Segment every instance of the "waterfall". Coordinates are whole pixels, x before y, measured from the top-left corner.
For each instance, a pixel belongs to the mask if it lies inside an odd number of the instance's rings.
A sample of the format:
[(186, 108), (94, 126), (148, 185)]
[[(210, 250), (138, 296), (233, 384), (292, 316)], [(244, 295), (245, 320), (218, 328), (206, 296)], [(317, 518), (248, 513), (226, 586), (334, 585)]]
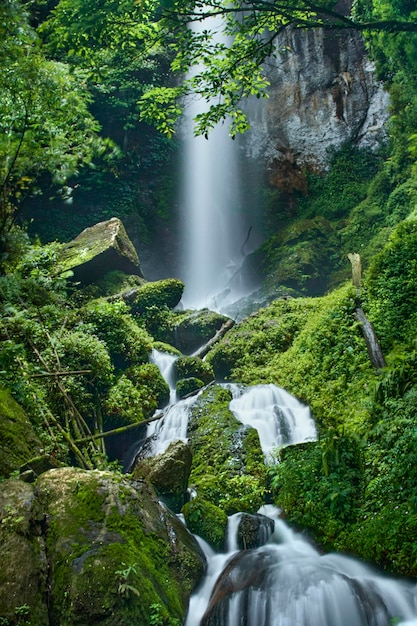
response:
[(265, 384), (247, 388), (237, 385), (229, 385), (233, 395), (233, 399), (230, 404), (230, 408), (238, 420), (255, 428), (258, 432), (263, 453), (267, 461), (271, 460), (275, 450), (284, 445), (299, 443), (315, 440), (317, 436), (315, 425), (310, 413), (309, 407), (301, 403), (293, 396), (283, 389), (271, 384)]
[[(201, 136), (194, 137), (193, 128), (195, 116), (207, 110), (207, 103), (202, 99), (196, 99), (189, 105), (183, 127), (184, 136), (183, 185), (181, 204), (182, 222), (181, 226), (183, 253), (184, 258), (181, 276), (185, 284), (183, 303), (186, 308), (201, 308), (208, 307), (217, 311), (230, 295), (229, 280), (235, 275), (242, 261), (241, 250), (246, 234), (242, 223), (239, 173), (238, 169), (239, 149), (238, 142), (231, 139), (228, 133), (228, 123), (218, 125), (209, 133), (208, 140)], [(216, 29), (216, 17), (202, 23), (194, 22), (193, 29)]]

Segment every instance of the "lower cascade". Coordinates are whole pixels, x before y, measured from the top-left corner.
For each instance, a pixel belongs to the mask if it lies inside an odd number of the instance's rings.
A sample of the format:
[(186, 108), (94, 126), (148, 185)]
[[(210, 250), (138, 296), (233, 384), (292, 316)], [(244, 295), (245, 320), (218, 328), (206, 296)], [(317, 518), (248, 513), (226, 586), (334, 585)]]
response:
[[(272, 505), (265, 505), (258, 512), (256, 545), (241, 546), (239, 542), (239, 528), (244, 517), (255, 517), (238, 513), (228, 518), (228, 533), (225, 552), (217, 553), (200, 537), (196, 537), (207, 559), (207, 572), (190, 600), (185, 626), (417, 626), (417, 588), (414, 583), (384, 577), (357, 560), (340, 554), (320, 554), (305, 538), (291, 530), (280, 517), (280, 511)], [(281, 446), (315, 440), (317, 436), (315, 426), (308, 407), (282, 389), (272, 384), (247, 387), (235, 384), (223, 384), (232, 394), (230, 409), (238, 420), (257, 429), (266, 462), (273, 462), (273, 452)], [(161, 454), (171, 442), (179, 439), (186, 440), (188, 423), (192, 407), (199, 394), (176, 403), (173, 393), (163, 419), (149, 425), (147, 436), (152, 440), (152, 454)], [(163, 358), (156, 355), (156, 362)]]
[(393, 624), (408, 626), (417, 625), (417, 589), (412, 583), (393, 580), (376, 574), (373, 570), (360, 562), (339, 554), (320, 555), (316, 549), (298, 534), (293, 532), (278, 516), (280, 511), (271, 506), (264, 506), (259, 512), (275, 519), (275, 529), (267, 543), (255, 549), (237, 551), (232, 550), (224, 554), (215, 554), (205, 542), (199, 540), (208, 560), (208, 567), (205, 579), (192, 598), (185, 626), (389, 626)]

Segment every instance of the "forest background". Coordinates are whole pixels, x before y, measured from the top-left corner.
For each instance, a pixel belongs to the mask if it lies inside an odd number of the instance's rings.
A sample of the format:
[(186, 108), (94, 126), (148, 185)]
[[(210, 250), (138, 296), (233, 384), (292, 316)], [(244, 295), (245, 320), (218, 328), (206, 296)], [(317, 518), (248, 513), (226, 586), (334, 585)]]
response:
[[(320, 3), (318, 14), (310, 3), (299, 2), (292, 13), (263, 13), (264, 3), (255, 5), (257, 21), (228, 21), (237, 45), (231, 53), (213, 47), (208, 34), (194, 40), (182, 27), (197, 4), (66, 0), (5, 1), (0, 8), (0, 292), (1, 296), (0, 365), (4, 405), (10, 393), (28, 413), (37, 438), (51, 457), (90, 468), (110, 466), (103, 444), (76, 445), (86, 421), (108, 429), (150, 417), (167, 391), (147, 357), (156, 341), (171, 345), (178, 314), (171, 309), (182, 287), (175, 281), (158, 283), (134, 306), (107, 298), (124, 287), (119, 276), (87, 290), (72, 289), (68, 273), (58, 271), (61, 245), (95, 222), (117, 216), (123, 220), (137, 248), (152, 257), (153, 242), (175, 224), (176, 167), (179, 143), (173, 132), (184, 101), (195, 89), (208, 98), (219, 92), (224, 99), (196, 122), (196, 132), (207, 133), (215, 122), (232, 112), (231, 135), (244, 131), (248, 123), (239, 104), (241, 96), (264, 96), (268, 89), (260, 67), (270, 48), (252, 33), (291, 27), (351, 28), (354, 24), (335, 18), (331, 2)], [(349, 145), (331, 155), (327, 172), (305, 171), (306, 193), (294, 192), (290, 202), (264, 178), (259, 210), (266, 240), (254, 259), (264, 270), (266, 293), (296, 295), (292, 300), (279, 299), (235, 327), (207, 358), (214, 375), (246, 383), (275, 382), (310, 404), (321, 435), (317, 445), (283, 454), (281, 463), (270, 470), (266, 488), (294, 524), (307, 529), (322, 546), (345, 550), (405, 575), (417, 575), (417, 494), (413, 471), (417, 457), (416, 317), (417, 313), (417, 64), (416, 11), (412, 0), (354, 2), (354, 17), (391, 99), (387, 142), (374, 154)], [(298, 241), (282, 241), (282, 232), (291, 228), (301, 236), (308, 221), (318, 223), (323, 219), (331, 227), (327, 238), (321, 233), (312, 244), (316, 262), (308, 276), (276, 259), (277, 247), (287, 259)], [(369, 359), (355, 314), (359, 301), (376, 330), (387, 365), (376, 371)], [(351, 284), (346, 254), (360, 251), (364, 272), (360, 295)], [(208, 64), (200, 82), (177, 81), (173, 69), (181, 76), (202, 54)], [(241, 476), (234, 488), (248, 494), (246, 508), (259, 499), (259, 484)], [(28, 454), (16, 440), (16, 451), (2, 473), (6, 478)], [(309, 287), (324, 258), (327, 276), (318, 293)], [(47, 373), (88, 371), (88, 376), (49, 377)]]

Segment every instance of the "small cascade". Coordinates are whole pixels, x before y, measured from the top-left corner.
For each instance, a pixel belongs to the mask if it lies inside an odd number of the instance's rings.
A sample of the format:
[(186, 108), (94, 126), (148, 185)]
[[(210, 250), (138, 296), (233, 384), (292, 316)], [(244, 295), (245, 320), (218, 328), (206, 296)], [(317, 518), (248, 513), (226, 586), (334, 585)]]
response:
[(266, 384), (246, 388), (238, 385), (228, 385), (234, 397), (230, 404), (230, 408), (238, 420), (255, 428), (258, 432), (262, 449), (267, 461), (270, 460), (275, 450), (281, 446), (316, 440), (317, 436), (315, 425), (308, 406), (304, 405), (289, 393), (273, 384)]
[(165, 452), (171, 443), (178, 440), (187, 441), (187, 430), (191, 409), (197, 398), (198, 395), (182, 400), (173, 405), (167, 407), (164, 417), (159, 420), (149, 423), (147, 430), (147, 438), (152, 438), (152, 456), (156, 456)]
[[(226, 555), (209, 555), (210, 584), (205, 579), (198, 593), (198, 611), (197, 600), (193, 598), (185, 626), (292, 626), (387, 626), (394, 623), (404, 626), (414, 626), (417, 622), (417, 591), (415, 585), (405, 581), (397, 581), (377, 575), (371, 568), (349, 557), (335, 554), (321, 555), (298, 534), (290, 530), (279, 517), (279, 512), (275, 507), (267, 506), (258, 511), (263, 515), (268, 514), (275, 522), (275, 530), (268, 543), (256, 549), (236, 551), (237, 537), (229, 539), (230, 549)], [(229, 523), (229, 532), (238, 532), (240, 514), (236, 514)], [(217, 566), (218, 579), (213, 586), (214, 571)]]
[(155, 349), (153, 349), (150, 356), (150, 362), (156, 365), (159, 369), (163, 378), (167, 383), (170, 389), (170, 396), (169, 405), (172, 405), (176, 400), (176, 392), (175, 369), (175, 363), (178, 358), (176, 355), (169, 354)]

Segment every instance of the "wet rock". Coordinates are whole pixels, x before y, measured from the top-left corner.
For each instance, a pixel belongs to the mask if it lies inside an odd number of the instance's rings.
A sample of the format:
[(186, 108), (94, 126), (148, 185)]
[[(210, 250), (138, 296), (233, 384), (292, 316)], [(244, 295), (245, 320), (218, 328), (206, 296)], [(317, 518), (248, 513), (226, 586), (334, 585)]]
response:
[(303, 168), (307, 163), (314, 167), (325, 168), (329, 158), (329, 147), (338, 148), (348, 143), (375, 149), (386, 136), (384, 125), (388, 118), (389, 97), (381, 82), (377, 80), (374, 65), (367, 56), (362, 34), (351, 30), (332, 32), (317, 28), (307, 30), (287, 29), (275, 39), (276, 55), (269, 59), (266, 70), (270, 86), (268, 90), (269, 98), (261, 103), (248, 104), (251, 123), (251, 130), (244, 139), (247, 153), (254, 158), (263, 158), (268, 161), (271, 183), (283, 192), (304, 191), (306, 184)]
[(266, 516), (259, 514), (252, 514), (242, 513), (238, 529), (238, 545), (240, 549), (245, 550), (259, 547), (265, 544), (271, 536), (274, 530), (274, 521)]
[(191, 469), (192, 457), (190, 447), (182, 441), (178, 440), (170, 444), (166, 452), (156, 457), (144, 459), (136, 464), (132, 474), (136, 477), (145, 478), (154, 488), (159, 496), (167, 506), (177, 513), (180, 511), (185, 501), (186, 492)]
[(138, 256), (132, 243), (128, 237), (122, 222), (117, 218), (113, 218), (107, 221), (101, 222), (84, 230), (73, 240), (64, 246), (59, 261), (61, 271), (72, 271), (74, 280), (84, 285), (89, 284), (116, 270), (120, 271), (126, 274), (134, 275), (144, 278)]
[(75, 468), (59, 468), (42, 474), (37, 483), (38, 497), (46, 513), (46, 545), (50, 570), (49, 574), (50, 590), (49, 602), (51, 623), (68, 626), (78, 623), (83, 624), (107, 626), (151, 623), (152, 605), (159, 605), (163, 612), (179, 620), (183, 619), (191, 591), (200, 577), (205, 565), (205, 560), (197, 543), (178, 518), (160, 504), (151, 488), (143, 481), (133, 481), (108, 472), (82, 470)]
[(204, 384), (208, 384), (214, 380), (214, 373), (212, 368), (209, 364), (198, 357), (189, 356), (187, 357), (179, 357), (175, 363), (175, 372), (177, 380), (182, 380), (188, 378), (199, 378)]
[(183, 379), (177, 382), (176, 389), (177, 398), (181, 399), (186, 397), (196, 392), (204, 386), (204, 382), (196, 377), (188, 377), (190, 378)]

